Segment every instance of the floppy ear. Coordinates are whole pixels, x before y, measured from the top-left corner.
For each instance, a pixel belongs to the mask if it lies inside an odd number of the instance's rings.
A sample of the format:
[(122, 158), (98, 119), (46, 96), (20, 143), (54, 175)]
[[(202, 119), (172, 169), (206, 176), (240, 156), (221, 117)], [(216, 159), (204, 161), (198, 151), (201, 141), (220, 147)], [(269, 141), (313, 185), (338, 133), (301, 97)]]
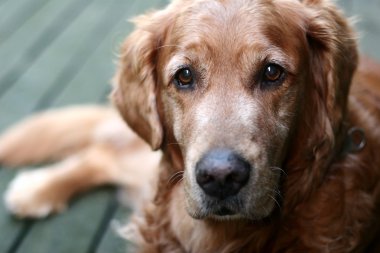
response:
[(301, 180), (303, 187), (286, 187), (290, 189), (297, 189), (302, 192), (288, 194), (292, 196), (306, 196), (321, 183), (332, 160), (339, 155), (345, 135), (345, 122), (347, 115), (347, 106), (348, 94), (353, 75), (357, 66), (358, 56), (355, 34), (347, 20), (335, 6), (327, 0), (302, 0), (306, 11), (305, 15), (307, 44), (309, 53), (309, 79), (305, 88), (305, 103), (297, 133), (287, 165), (290, 170), (294, 169), (298, 174), (291, 180), (289, 176), (286, 184), (294, 184), (301, 185)]
[(341, 129), (346, 112), (348, 94), (353, 75), (356, 69), (358, 60), (358, 56), (356, 40), (356, 36), (347, 20), (339, 10), (328, 0), (305, 0), (304, 3), (309, 7), (311, 16), (308, 22), (307, 33), (307, 37), (310, 49), (311, 60), (310, 64), (313, 81), (318, 98), (315, 102), (320, 115), (318, 117), (325, 117), (323, 125), (329, 133), (330, 137), (336, 136)]
[(135, 31), (130, 34), (122, 45), (118, 67), (117, 71), (113, 80), (113, 86), (112, 99), (123, 118), (136, 133), (152, 146), (153, 150), (159, 149), (163, 140), (163, 127), (160, 120), (157, 108), (156, 97), (157, 88), (156, 65), (157, 49), (163, 39), (166, 28), (165, 24), (169, 24), (169, 11), (163, 10), (140, 16), (134, 20), (136, 27)]

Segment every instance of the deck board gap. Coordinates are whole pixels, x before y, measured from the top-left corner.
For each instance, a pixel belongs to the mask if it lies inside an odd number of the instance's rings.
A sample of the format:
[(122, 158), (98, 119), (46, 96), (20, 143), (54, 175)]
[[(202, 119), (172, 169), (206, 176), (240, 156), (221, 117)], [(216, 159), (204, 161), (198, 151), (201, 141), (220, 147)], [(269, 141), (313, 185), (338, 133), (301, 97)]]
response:
[(18, 249), (22, 243), (24, 239), (32, 228), (35, 222), (36, 221), (29, 219), (31, 220), (25, 220), (22, 225), (16, 237), (12, 243), (10, 247), (7, 251), (7, 253), (16, 253)]
[(101, 240), (107, 231), (108, 226), (109, 227), (110, 223), (113, 219), (114, 216), (116, 212), (119, 207), (119, 202), (116, 197), (116, 193), (112, 198), (110, 198), (109, 202), (105, 210), (104, 214), (95, 234), (91, 242), (87, 251), (87, 253), (95, 253), (100, 244)]

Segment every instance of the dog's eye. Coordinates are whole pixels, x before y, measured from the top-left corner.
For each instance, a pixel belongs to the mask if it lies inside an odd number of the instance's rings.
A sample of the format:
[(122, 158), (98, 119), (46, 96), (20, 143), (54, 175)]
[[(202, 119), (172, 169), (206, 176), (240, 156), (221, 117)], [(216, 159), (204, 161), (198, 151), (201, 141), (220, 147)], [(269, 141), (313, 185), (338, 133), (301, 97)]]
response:
[(268, 81), (272, 82), (277, 81), (280, 77), (282, 73), (282, 71), (279, 66), (277, 66), (273, 64), (270, 64), (266, 66), (265, 73), (265, 77), (266, 81)]
[(178, 88), (190, 88), (193, 84), (194, 80), (193, 75), (190, 69), (190, 68), (185, 67), (187, 68), (183, 68), (177, 71), (175, 75), (174, 80), (175, 83)]
[(264, 70), (263, 75), (262, 81), (265, 86), (268, 86), (279, 85), (282, 83), (284, 75), (284, 69), (280, 66), (276, 64), (269, 64), (267, 65), (266, 65)]

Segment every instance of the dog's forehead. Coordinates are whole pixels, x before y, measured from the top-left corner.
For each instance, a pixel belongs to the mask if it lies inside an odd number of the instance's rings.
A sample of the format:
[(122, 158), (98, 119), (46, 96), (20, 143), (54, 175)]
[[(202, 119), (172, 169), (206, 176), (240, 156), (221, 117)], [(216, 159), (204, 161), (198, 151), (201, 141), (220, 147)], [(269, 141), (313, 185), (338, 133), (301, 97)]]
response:
[(304, 47), (299, 43), (304, 43), (304, 31), (298, 20), (300, 11), (295, 11), (298, 16), (282, 13), (285, 17), (280, 16), (279, 11), (284, 12), (291, 11), (294, 1), (284, 0), (254, 0), (250, 1), (242, 0), (226, 0), (222, 1), (210, 0), (200, 0), (186, 6), (179, 14), (173, 25), (170, 35), (165, 41), (165, 45), (175, 45), (175, 47), (162, 47), (170, 51), (165, 66), (168, 79), (178, 70), (178, 66), (189, 64), (195, 64), (209, 70), (211, 66), (219, 66), (217, 70), (223, 72), (239, 69), (243, 72), (251, 72), (254, 65), (265, 60), (274, 60), (286, 67), (290, 71), (294, 71), (299, 62), (300, 49)]
[[(174, 31), (181, 37), (187, 38), (190, 36), (196, 36), (204, 38), (205, 37), (212, 39), (214, 37), (226, 37), (228, 32), (229, 37), (239, 37), (237, 33), (243, 33), (248, 30), (249, 25), (252, 33), (254, 27), (258, 28), (258, 21), (261, 19), (257, 16), (261, 16), (260, 11), (251, 11), (247, 8), (244, 8), (244, 4), (237, 4), (232, 1), (202, 1), (192, 5), (185, 9), (184, 13), (178, 18), (174, 28)], [(259, 6), (254, 5), (250, 5), (250, 9), (259, 9)], [(251, 22), (255, 22), (255, 26), (251, 26)], [(251, 14), (247, 15), (249, 12), (253, 12)]]
[[(303, 21), (301, 7), (298, 1), (280, 0), (201, 0), (194, 2), (183, 9), (183, 11), (176, 20), (172, 32), (172, 42), (184, 48), (191, 48), (197, 46), (212, 48), (235, 48), (238, 52), (243, 47), (261, 44), (269, 45), (271, 44), (284, 49), (292, 45), (298, 48), (298, 42), (294, 41), (304, 31), (302, 25)], [(299, 9), (294, 8), (295, 4)], [(289, 14), (289, 11), (294, 12)]]

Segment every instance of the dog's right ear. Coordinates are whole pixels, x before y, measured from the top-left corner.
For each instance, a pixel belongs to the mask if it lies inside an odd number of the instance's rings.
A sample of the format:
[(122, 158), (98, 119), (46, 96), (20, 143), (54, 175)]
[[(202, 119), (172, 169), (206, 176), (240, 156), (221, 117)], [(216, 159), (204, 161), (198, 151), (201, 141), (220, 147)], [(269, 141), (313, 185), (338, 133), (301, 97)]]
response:
[(127, 38), (122, 45), (119, 60), (118, 68), (113, 80), (113, 85), (112, 100), (118, 109), (123, 118), (134, 131), (147, 142), (151, 145), (152, 149), (156, 150), (160, 148), (163, 140), (163, 127), (160, 120), (157, 108), (156, 99), (157, 86), (156, 65), (157, 50), (164, 38), (171, 19), (172, 19), (169, 8), (140, 16), (133, 21), (136, 25), (135, 30)]

